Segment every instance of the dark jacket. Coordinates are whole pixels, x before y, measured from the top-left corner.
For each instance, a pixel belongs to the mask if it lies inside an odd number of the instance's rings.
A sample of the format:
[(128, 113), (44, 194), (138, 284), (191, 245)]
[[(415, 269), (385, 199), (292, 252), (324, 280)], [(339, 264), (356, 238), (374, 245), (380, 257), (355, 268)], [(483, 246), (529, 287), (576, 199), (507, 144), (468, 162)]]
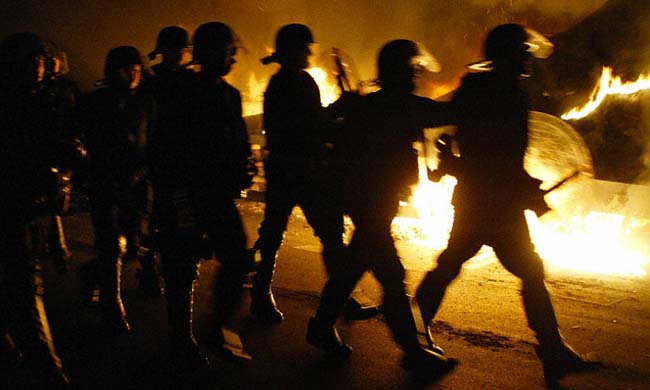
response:
[(153, 100), (149, 95), (125, 90), (121, 90), (109, 87), (104, 87), (91, 92), (83, 97), (79, 105), (79, 125), (84, 135), (87, 149), (88, 169), (88, 175), (90, 183), (118, 183), (127, 185), (144, 177), (146, 170), (147, 133), (155, 118), (155, 108)]
[(389, 199), (409, 191), (409, 186), (416, 184), (418, 180), (418, 169), (417, 154), (413, 148), (413, 142), (419, 139), (424, 128), (439, 126), (451, 122), (451, 113), (446, 104), (435, 101), (408, 93), (393, 93), (384, 89), (374, 93), (352, 99), (345, 115), (345, 125), (336, 144), (336, 162), (340, 166), (338, 170), (346, 174), (344, 179), (346, 191), (358, 192), (362, 198), (368, 194), (385, 194)]
[(320, 158), (323, 145), (328, 135), (324, 110), (321, 104), (319, 88), (313, 78), (305, 71), (292, 71), (282, 68), (271, 78), (264, 95), (264, 127), (266, 135), (266, 147), (269, 151), (271, 161), (290, 161), (289, 168), (292, 164), (298, 168), (308, 161)]
[(460, 171), (456, 173), (458, 180), (453, 202), (457, 205), (494, 211), (495, 208), (521, 210), (528, 198), (535, 195), (540, 182), (530, 177), (524, 169), (523, 162), (528, 142), (528, 116), (529, 104), (527, 96), (520, 87), (516, 79), (501, 79), (493, 71), (466, 75), (453, 100), (453, 104), (458, 130), (456, 136), (460, 152)]
[(55, 93), (43, 84), (35, 88), (23, 88), (12, 86), (3, 86), (0, 90), (0, 129), (1, 179), (0, 186), (2, 190), (3, 216), (10, 215), (12, 219), (30, 218), (36, 214), (45, 214), (51, 211), (59, 191), (57, 176), (51, 168), (61, 168), (70, 158), (60, 136), (64, 133), (71, 104), (62, 94)]

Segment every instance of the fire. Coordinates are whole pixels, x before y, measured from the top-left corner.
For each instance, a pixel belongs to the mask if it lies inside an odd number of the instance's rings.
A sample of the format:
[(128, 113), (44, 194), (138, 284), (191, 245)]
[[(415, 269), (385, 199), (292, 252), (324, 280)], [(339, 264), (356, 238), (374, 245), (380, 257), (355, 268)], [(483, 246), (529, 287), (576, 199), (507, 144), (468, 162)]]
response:
[(330, 81), (328, 73), (320, 67), (312, 67), (306, 70), (315, 80), (320, 90), (321, 98), (321, 104), (326, 107), (334, 102), (338, 99), (340, 92), (337, 87), (335, 83)]
[(587, 116), (595, 110), (604, 100), (608, 95), (627, 95), (634, 94), (640, 91), (650, 89), (650, 74), (641, 74), (635, 82), (623, 82), (620, 76), (613, 76), (612, 68), (608, 67), (603, 67), (602, 73), (598, 83), (592, 93), (589, 102), (582, 107), (576, 107), (561, 116), (562, 119), (569, 120), (581, 119)]
[(244, 116), (251, 116), (261, 114), (263, 111), (263, 98), (267, 81), (258, 79), (255, 73), (250, 73), (247, 88), (247, 95), (243, 102), (242, 112)]
[[(582, 201), (570, 195), (554, 205), (559, 211), (552, 211), (539, 218), (530, 209), (525, 212), (532, 239), (538, 253), (548, 267), (554, 269), (610, 275), (620, 275), (641, 276), (646, 275), (650, 262), (650, 244), (642, 232), (650, 230), (650, 218), (628, 218), (623, 213), (588, 211), (583, 215), (573, 215), (562, 211), (573, 208)], [(413, 188), (413, 195), (408, 204), (404, 204), (403, 210), (415, 209), (415, 216), (398, 216), (393, 222), (393, 234), (397, 237), (413, 241), (437, 251), (445, 249), (453, 221), (453, 207), (450, 203), (456, 181), (453, 177), (446, 176), (438, 183), (434, 183), (421, 176), (420, 183)], [(412, 214), (407, 211), (402, 214)]]
[[(557, 268), (603, 274), (636, 275), (641, 276), (646, 274), (646, 268), (650, 260), (650, 253), (644, 253), (641, 247), (631, 240), (633, 236), (629, 228), (625, 228), (625, 215), (613, 213), (591, 212), (584, 216), (562, 217), (556, 213), (552, 213), (539, 219), (530, 211), (526, 211), (526, 216), (537, 251), (545, 262)], [(639, 220), (638, 224), (649, 224), (648, 220)]]

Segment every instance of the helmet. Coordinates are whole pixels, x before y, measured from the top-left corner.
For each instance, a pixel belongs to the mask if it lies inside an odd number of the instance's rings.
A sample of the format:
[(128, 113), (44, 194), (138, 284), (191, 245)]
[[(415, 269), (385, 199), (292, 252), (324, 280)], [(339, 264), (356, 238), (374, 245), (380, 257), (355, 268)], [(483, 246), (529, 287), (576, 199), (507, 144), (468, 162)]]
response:
[(300, 50), (306, 47), (310, 44), (314, 43), (313, 35), (310, 29), (306, 25), (294, 23), (283, 26), (277, 32), (275, 40), (275, 52), (271, 55), (261, 59), (261, 61), (264, 65), (274, 62), (279, 62), (280, 58), (298, 50)]
[(492, 61), (497, 60), (507, 60), (513, 58), (519, 51), (523, 50), (538, 58), (547, 58), (551, 54), (553, 47), (552, 43), (550, 42), (538, 32), (518, 24), (504, 24), (496, 27), (490, 31), (485, 41), (484, 50), (485, 58)]
[(22, 62), (36, 56), (46, 54), (46, 47), (41, 39), (37, 34), (30, 32), (22, 32), (7, 36), (0, 44), (0, 63), (7, 64)]
[[(29, 85), (41, 82), (45, 76), (45, 56), (47, 52), (46, 48), (39, 36), (31, 32), (22, 32), (7, 36), (0, 44), (0, 80), (2, 83), (15, 84), (22, 84)], [(36, 60), (41, 57), (42, 61)]]
[(185, 48), (190, 46), (189, 38), (189, 34), (184, 28), (177, 26), (167, 26), (160, 31), (158, 35), (155, 50), (148, 54), (149, 59), (153, 60), (157, 55), (170, 50), (175, 50)]
[(282, 27), (277, 33), (275, 41), (275, 52), (282, 56), (284, 53), (294, 51), (297, 49), (301, 49), (314, 42), (313, 35), (309, 28), (302, 24), (290, 24)]
[(406, 73), (411, 71), (411, 60), (420, 55), (420, 51), (418, 45), (413, 41), (402, 39), (391, 41), (384, 45), (380, 51), (378, 59), (378, 78), (382, 86), (401, 84), (405, 82), (412, 82), (412, 76)]
[(119, 69), (131, 65), (143, 65), (143, 60), (141, 54), (135, 47), (129, 46), (120, 46), (111, 49), (107, 55), (105, 62), (104, 73), (105, 81), (109, 84), (116, 84)]
[(217, 52), (225, 51), (230, 44), (239, 45), (239, 40), (230, 27), (223, 23), (219, 22), (210, 22), (200, 25), (194, 33), (193, 44), (193, 56), (197, 62), (204, 63), (208, 60), (210, 56)]

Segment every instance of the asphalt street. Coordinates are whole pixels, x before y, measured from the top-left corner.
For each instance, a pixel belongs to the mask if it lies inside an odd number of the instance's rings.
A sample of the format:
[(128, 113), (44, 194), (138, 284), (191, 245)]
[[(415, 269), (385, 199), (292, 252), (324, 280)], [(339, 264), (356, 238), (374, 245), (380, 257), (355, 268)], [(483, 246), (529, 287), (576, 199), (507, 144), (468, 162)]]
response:
[[(168, 368), (166, 311), (163, 297), (146, 297), (138, 291), (135, 275), (139, 264), (126, 264), (123, 296), (133, 331), (128, 335), (109, 337), (103, 331), (98, 307), (81, 301), (78, 268), (94, 257), (92, 230), (89, 215), (81, 211), (63, 218), (69, 246), (74, 255), (73, 269), (65, 273), (58, 273), (53, 264), (45, 261), (46, 306), (57, 349), (74, 386), (79, 389), (407, 389), (415, 388), (454, 389), (545, 389), (541, 365), (534, 352), (534, 338), (527, 325), (521, 304), (518, 280), (503, 269), (490, 252), (482, 253), (466, 265), (461, 276), (449, 289), (434, 325), (436, 340), (450, 356), (461, 361), (456, 369), (437, 382), (424, 384), (415, 380), (399, 364), (401, 353), (392, 339), (381, 314), (366, 320), (339, 321), (339, 333), (355, 349), (349, 360), (342, 362), (328, 358), (304, 341), (308, 318), (315, 312), (325, 275), (319, 252), (321, 247), (298, 208), (292, 216), (278, 260), (274, 288), (276, 300), (286, 317), (282, 324), (264, 327), (253, 322), (248, 312), (249, 296), (246, 290), (238, 314), (228, 325), (239, 332), (247, 350), (254, 358), (249, 361), (230, 360), (203, 342), (211, 329), (211, 284), (219, 263), (214, 260), (203, 261), (195, 303), (195, 331), (199, 342), (211, 361), (210, 366), (189, 375), (173, 378)], [(649, 389), (650, 382), (650, 279), (646, 277), (623, 277), (568, 273), (550, 269), (547, 280), (564, 336), (578, 349), (602, 360), (605, 365), (598, 371), (572, 375), (560, 380), (560, 389)], [(434, 265), (437, 253), (401, 237), (396, 243), (407, 269), (408, 289), (411, 293), (426, 271)], [(242, 200), (238, 202), (251, 243), (257, 236), (256, 229), (262, 218), (263, 203)], [(381, 289), (371, 275), (366, 275), (358, 286), (364, 296), (375, 302), (381, 302)], [(17, 370), (14, 383), (30, 374), (26, 371)]]

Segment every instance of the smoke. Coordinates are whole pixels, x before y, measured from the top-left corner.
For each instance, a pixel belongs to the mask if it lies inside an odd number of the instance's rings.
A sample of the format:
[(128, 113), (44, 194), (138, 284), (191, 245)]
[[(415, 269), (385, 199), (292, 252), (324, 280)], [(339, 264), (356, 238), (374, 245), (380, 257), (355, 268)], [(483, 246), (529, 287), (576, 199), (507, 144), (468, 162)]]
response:
[(355, 60), (361, 80), (375, 78), (375, 59), (380, 46), (391, 39), (406, 38), (422, 42), (438, 59), (444, 68), (436, 81), (440, 83), (455, 83), (464, 71), (464, 65), (481, 58), (481, 40), (486, 32), (495, 25), (506, 22), (522, 22), (546, 34), (554, 34), (565, 30), (603, 4), (605, 0), (584, 0), (577, 2), (562, 0), (545, 1), (527, 0), (460, 0), (451, 2), (440, 0), (405, 0), (398, 2), (379, 2), (372, 0), (343, 1), (273, 0), (210, 1), (204, 0), (187, 0), (183, 2), (164, 0), (143, 0), (136, 2), (130, 0), (57, 2), (24, 0), (5, 7), (1, 17), (0, 35), (4, 36), (13, 32), (31, 30), (56, 43), (67, 51), (71, 66), (71, 75), (86, 90), (101, 76), (104, 57), (113, 46), (133, 45), (146, 55), (154, 46), (157, 32), (167, 25), (178, 24), (192, 31), (203, 22), (217, 20), (230, 24), (242, 37), (249, 52), (238, 57), (239, 62), (231, 78), (237, 87), (244, 90), (251, 73), (267, 79), (274, 70), (273, 66), (263, 67), (258, 60), (272, 50), (275, 32), (283, 24), (295, 22), (304, 23), (311, 27), (323, 52), (334, 46), (343, 49)]

